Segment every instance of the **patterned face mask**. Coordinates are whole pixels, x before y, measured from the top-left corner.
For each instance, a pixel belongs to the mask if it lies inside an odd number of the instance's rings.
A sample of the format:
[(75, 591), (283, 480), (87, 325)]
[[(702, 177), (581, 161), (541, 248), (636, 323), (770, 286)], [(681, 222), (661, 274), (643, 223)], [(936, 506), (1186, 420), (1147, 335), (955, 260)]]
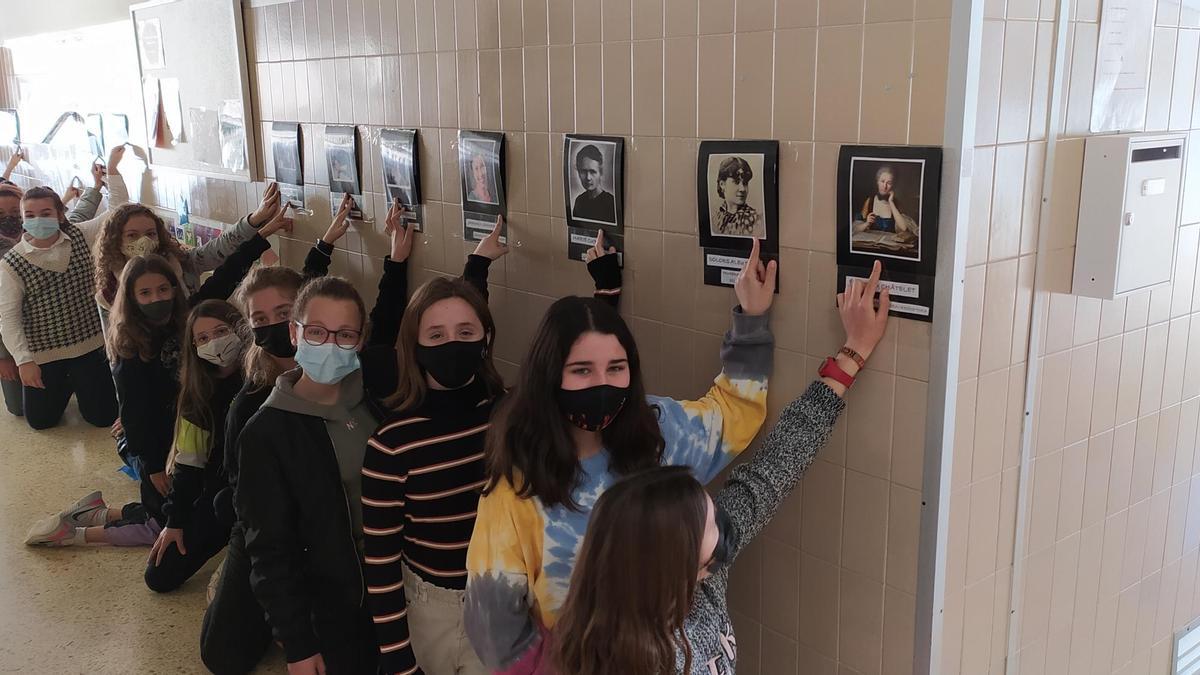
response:
[(628, 397), (628, 387), (617, 387), (609, 385), (600, 385), (578, 390), (559, 389), (559, 404), (569, 421), (587, 431), (600, 431), (609, 426), (622, 409)]
[(122, 245), (122, 253), (128, 258), (148, 255), (156, 252), (158, 247), (158, 242), (157, 238), (146, 235), (132, 241), (126, 242)]
[(16, 240), (20, 239), (23, 229), (21, 216), (17, 215), (0, 217), (0, 238), (11, 240)]

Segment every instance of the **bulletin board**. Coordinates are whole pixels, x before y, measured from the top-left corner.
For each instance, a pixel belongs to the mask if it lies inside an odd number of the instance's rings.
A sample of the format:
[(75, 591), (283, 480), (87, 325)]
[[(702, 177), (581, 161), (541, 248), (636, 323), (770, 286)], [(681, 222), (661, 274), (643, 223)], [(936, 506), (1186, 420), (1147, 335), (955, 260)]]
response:
[(155, 0), (130, 6), (138, 57), (150, 164), (204, 176), (245, 181), (261, 180), (261, 169), (255, 142), (255, 123), (252, 113), (241, 0)]

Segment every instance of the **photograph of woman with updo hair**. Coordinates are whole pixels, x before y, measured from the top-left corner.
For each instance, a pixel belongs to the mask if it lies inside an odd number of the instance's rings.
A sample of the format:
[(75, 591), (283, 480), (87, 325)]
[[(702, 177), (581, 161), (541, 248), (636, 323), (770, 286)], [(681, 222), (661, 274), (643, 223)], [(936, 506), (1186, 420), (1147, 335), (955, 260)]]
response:
[(740, 155), (714, 154), (709, 157), (708, 169), (710, 189), (709, 202), (713, 209), (710, 219), (711, 234), (715, 236), (743, 238), (763, 238), (767, 237), (763, 193), (760, 180), (757, 184), (753, 183), (755, 176), (762, 176), (763, 155)]

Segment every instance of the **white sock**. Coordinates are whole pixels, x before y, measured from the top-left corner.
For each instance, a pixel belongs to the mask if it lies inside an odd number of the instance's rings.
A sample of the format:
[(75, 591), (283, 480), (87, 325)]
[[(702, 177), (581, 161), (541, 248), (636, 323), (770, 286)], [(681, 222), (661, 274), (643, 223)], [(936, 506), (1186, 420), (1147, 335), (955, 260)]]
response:
[(86, 527), (76, 527), (74, 536), (64, 541), (64, 545), (75, 546), (81, 546), (86, 544)]

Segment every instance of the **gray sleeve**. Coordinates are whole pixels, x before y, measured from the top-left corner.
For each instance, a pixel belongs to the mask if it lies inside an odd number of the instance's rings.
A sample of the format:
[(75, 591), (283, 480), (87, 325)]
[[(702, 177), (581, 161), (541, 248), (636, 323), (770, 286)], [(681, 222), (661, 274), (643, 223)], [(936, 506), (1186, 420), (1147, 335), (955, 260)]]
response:
[(817, 380), (811, 384), (803, 395), (789, 404), (753, 458), (734, 469), (715, 501), (728, 517), (732, 532), (728, 532), (731, 560), (764, 528), (799, 481), (821, 447), (825, 445), (839, 416), (845, 408), (845, 402), (824, 383)]
[(89, 187), (84, 190), (67, 216), (68, 221), (73, 224), (77, 224), (94, 218), (101, 201), (102, 196), (100, 191), (93, 187)]
[(746, 379), (765, 380), (772, 368), (774, 345), (773, 336), (769, 327), (769, 315), (745, 315), (739, 305), (732, 312), (732, 326), (729, 332), (725, 335), (720, 354), (723, 371), (731, 380)]
[(257, 233), (257, 229), (250, 225), (248, 217), (244, 217), (232, 227), (226, 230), (223, 234), (201, 246), (187, 250), (186, 255), (188, 260), (197, 274), (215, 270), (230, 255), (237, 250), (239, 246), (251, 238)]

